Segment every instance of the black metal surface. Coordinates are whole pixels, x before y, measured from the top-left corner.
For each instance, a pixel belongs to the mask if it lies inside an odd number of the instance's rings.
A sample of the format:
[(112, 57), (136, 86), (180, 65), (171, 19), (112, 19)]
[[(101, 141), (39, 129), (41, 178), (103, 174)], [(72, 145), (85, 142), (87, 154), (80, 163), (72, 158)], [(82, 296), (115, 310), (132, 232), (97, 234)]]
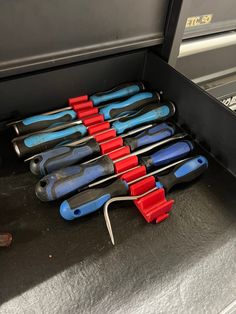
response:
[(186, 76), (190, 79), (198, 79), (199, 82), (202, 77), (216, 73), (230, 69), (235, 67), (236, 45), (230, 46), (218, 49), (216, 49), (201, 53), (191, 55), (186, 57), (182, 57), (177, 59), (175, 68)]
[(206, 81), (199, 84), (201, 88), (202, 88), (219, 100), (226, 99), (226, 98), (236, 94), (236, 73), (232, 73), (232, 74)]
[(150, 82), (152, 88), (162, 90), (166, 97), (175, 101), (177, 105), (177, 117), (178, 123), (191, 132), (195, 139), (212, 154), (231, 172), (236, 176), (236, 151), (235, 147), (236, 141), (236, 114), (221, 103), (198, 87), (159, 58), (151, 52), (147, 59), (144, 76), (146, 80)]
[(60, 65), (112, 54), (155, 45), (162, 42), (164, 25), (168, 1), (164, 0), (134, 0), (121, 1), (100, 0), (98, 4), (91, 0), (49, 0), (40, 0), (23, 0), (19, 1), (2, 1), (0, 8), (1, 12), (0, 21), (1, 37), (0, 62), (0, 77), (41, 69), (50, 68)]
[(210, 1), (212, 0), (205, 1), (207, 0), (191, 0), (191, 5), (188, 13), (188, 17), (206, 15), (211, 14), (213, 15), (211, 23), (209, 24), (197, 26), (195, 27), (185, 28), (184, 36), (182, 37), (187, 38), (211, 34), (224, 31), (233, 30), (236, 28), (236, 19), (235, 0), (227, 0), (223, 1), (219, 0)]
[(1, 287), (0, 291), (1, 313), (25, 313), (34, 311), (38, 313), (162, 313), (218, 313), (235, 299), (236, 272), (235, 257), (236, 216), (235, 179), (211, 158), (208, 171), (199, 181), (172, 192), (167, 198), (175, 198), (175, 206), (170, 218), (159, 225), (148, 224), (130, 203), (118, 203), (110, 212), (116, 243), (115, 248), (111, 245), (101, 211), (77, 221), (71, 222), (63, 221), (59, 216), (57, 203), (43, 204), (34, 195), (34, 185), (37, 179), (28, 172), (26, 166), (15, 157), (9, 146), (9, 135), (2, 134), (0, 139), (4, 146), (3, 166), (0, 172), (1, 231), (7, 231), (13, 234), (12, 247), (0, 249)]
[(181, 44), (184, 30), (185, 28), (186, 21), (188, 14), (190, 5), (190, 1), (186, 0), (170, 0), (169, 3), (167, 19), (165, 24), (164, 39), (161, 50), (161, 55), (164, 60), (168, 62), (171, 66), (175, 66), (176, 61), (179, 54), (179, 48)]

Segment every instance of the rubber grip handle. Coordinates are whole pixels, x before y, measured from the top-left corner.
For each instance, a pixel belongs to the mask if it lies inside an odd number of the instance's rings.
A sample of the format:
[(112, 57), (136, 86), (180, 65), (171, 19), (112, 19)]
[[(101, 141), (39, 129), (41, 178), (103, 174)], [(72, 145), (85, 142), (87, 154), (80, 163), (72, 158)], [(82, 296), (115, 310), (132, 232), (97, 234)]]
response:
[(183, 158), (189, 154), (194, 148), (194, 147), (191, 141), (186, 140), (184, 141), (180, 141), (176, 143), (170, 145), (156, 152), (149, 156), (139, 158), (141, 164), (146, 166), (147, 171), (149, 171), (154, 167), (162, 166), (170, 163), (176, 160)]
[(44, 151), (54, 147), (58, 145), (61, 145), (66, 143), (80, 138), (87, 133), (87, 129), (83, 124), (78, 125), (58, 131), (41, 133), (29, 136), (21, 139), (19, 138), (14, 139), (13, 145), (19, 157), (25, 156), (29, 154), (33, 155)]
[(173, 171), (166, 175), (158, 178), (160, 184), (168, 191), (178, 184), (183, 183), (191, 182), (203, 173), (205, 172), (205, 171), (208, 167), (208, 163), (207, 159), (203, 156), (199, 155), (191, 158), (189, 160), (185, 161), (174, 168)]
[(42, 178), (37, 184), (35, 190), (36, 196), (42, 201), (50, 201), (58, 199), (79, 189), (87, 185), (97, 179), (104, 176), (114, 174), (114, 168), (112, 160), (105, 155), (95, 161), (85, 165), (77, 165), (69, 167), (63, 168), (48, 175)]
[(87, 157), (90, 157), (100, 152), (100, 147), (96, 140), (91, 139), (82, 144), (75, 147), (60, 146), (50, 150), (43, 152), (40, 154), (35, 156), (30, 162), (30, 169), (33, 174), (38, 175), (44, 176), (47, 174), (62, 168), (70, 166), (80, 162)]
[(165, 123), (161, 123), (161, 124), (155, 126), (142, 132), (135, 136), (129, 138), (125, 138), (124, 141), (124, 145), (129, 146), (131, 150), (132, 151), (137, 150), (136, 149), (152, 143), (158, 142), (173, 135), (175, 130), (174, 126), (169, 123), (169, 124)]
[(141, 91), (145, 89), (144, 85), (141, 83), (127, 83), (115, 87), (110, 90), (104, 92), (100, 92), (92, 95), (89, 99), (93, 101), (94, 106), (96, 106), (104, 102), (110, 101), (116, 99), (124, 97), (128, 97), (136, 94)]
[(76, 111), (72, 110), (66, 110), (64, 111), (49, 115), (38, 115), (23, 119), (22, 121), (16, 123), (14, 127), (18, 135), (22, 135), (24, 134), (31, 133), (45, 129), (75, 120), (77, 117)]
[(111, 184), (107, 186), (102, 188), (90, 189), (83, 191), (76, 195), (63, 202), (60, 207), (60, 213), (63, 218), (67, 220), (71, 220), (82, 217), (86, 215), (96, 211), (102, 207), (107, 201), (113, 197), (127, 195), (129, 190), (126, 182), (120, 179), (118, 179)]
[(175, 109), (174, 105), (170, 102), (169, 103), (161, 104), (150, 104), (146, 106), (136, 113), (136, 114), (121, 118), (112, 124), (112, 128), (116, 128), (117, 134), (120, 134), (139, 125), (143, 125), (152, 122), (157, 122), (165, 120), (174, 115), (175, 111)]
[(142, 107), (147, 104), (154, 101), (159, 101), (159, 98), (157, 98), (157, 94), (149, 92), (142, 92), (144, 93), (139, 93), (121, 102), (117, 102), (109, 104), (104, 107), (100, 109), (100, 113), (104, 115), (105, 119), (106, 120), (107, 120), (120, 115), (122, 112), (122, 114), (129, 113), (135, 111), (141, 107)]

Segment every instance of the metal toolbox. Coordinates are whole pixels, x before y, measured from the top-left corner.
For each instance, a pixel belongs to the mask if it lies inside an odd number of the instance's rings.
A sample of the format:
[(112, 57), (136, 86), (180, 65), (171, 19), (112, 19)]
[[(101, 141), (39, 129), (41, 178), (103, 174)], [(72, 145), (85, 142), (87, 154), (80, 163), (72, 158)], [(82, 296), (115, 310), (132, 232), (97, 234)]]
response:
[[(0, 83), (0, 114), (2, 125), (12, 119), (64, 106), (69, 97), (105, 90), (124, 82), (143, 80), (150, 88), (162, 91), (165, 96), (175, 102), (177, 108), (176, 121), (196, 142), (196, 149), (209, 158), (209, 168), (205, 175), (193, 184), (173, 191), (168, 197), (176, 199), (171, 218), (159, 225), (146, 224), (133, 205), (118, 203), (113, 209), (114, 229), (117, 239), (117, 246), (112, 250), (106, 231), (102, 215), (98, 212), (72, 223), (64, 222), (58, 214), (58, 202), (42, 203), (34, 196), (34, 185), (38, 180), (29, 173), (27, 166), (18, 159), (12, 149), (10, 141), (12, 134), (10, 130), (2, 128), (0, 138), (1, 142), (0, 195), (1, 206), (0, 217), (1, 230), (13, 232), (13, 243), (12, 248), (1, 250), (0, 265), (1, 272), (0, 313), (21, 313), (33, 310), (38, 313), (147, 313), (163, 312), (200, 313), (203, 309), (208, 312), (219, 312), (235, 299), (235, 247), (236, 199), (235, 195), (236, 155), (235, 143), (236, 133), (236, 118), (233, 112), (170, 66), (150, 47), (158, 42), (157, 33), (162, 35), (165, 16), (160, 21), (156, 21), (156, 9), (167, 10), (165, 1), (148, 1), (149, 6), (144, 2), (138, 1), (137, 13), (147, 14), (146, 24), (138, 23), (127, 30), (130, 19), (129, 13), (123, 21), (124, 30), (119, 29), (121, 12), (125, 13), (128, 5), (117, 1), (103, 1), (93, 13), (97, 18), (93, 24), (84, 12), (91, 12), (93, 5), (88, 1), (81, 1), (78, 8), (76, 1), (51, 1), (49, 8), (45, 1), (31, 2), (24, 0), (18, 9), (32, 13), (28, 20), (22, 17), (21, 34), (27, 33), (21, 42), (22, 46), (16, 52), (17, 35), (11, 50), (2, 50), (1, 61), (2, 77)], [(12, 1), (1, 4), (2, 21), (6, 23)], [(102, 14), (105, 3), (113, 14), (108, 17)], [(40, 30), (34, 25), (29, 29), (35, 19), (42, 21)], [(112, 48), (102, 44), (114, 40)], [(125, 38), (123, 43), (119, 42), (122, 30)], [(131, 43), (137, 35), (136, 45)], [(45, 9), (36, 14), (39, 7)], [(73, 19), (73, 27), (67, 23)], [(5, 44), (9, 40), (4, 34)], [(107, 25), (111, 25), (111, 29), (107, 31)], [(93, 28), (98, 30), (92, 35)]]

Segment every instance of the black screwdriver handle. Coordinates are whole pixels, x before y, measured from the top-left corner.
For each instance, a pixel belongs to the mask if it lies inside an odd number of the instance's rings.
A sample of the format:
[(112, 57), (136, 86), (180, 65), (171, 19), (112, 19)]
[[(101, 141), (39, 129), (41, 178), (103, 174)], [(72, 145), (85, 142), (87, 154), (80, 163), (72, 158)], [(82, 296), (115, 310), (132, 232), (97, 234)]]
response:
[(174, 115), (175, 111), (175, 107), (173, 103), (171, 102), (167, 102), (163, 103), (152, 103), (147, 105), (141, 109), (136, 113), (127, 117), (120, 118), (120, 119), (114, 122), (113, 121), (112, 127), (116, 129), (117, 133), (117, 134), (121, 134), (126, 131), (132, 129), (134, 126), (143, 125), (150, 123), (156, 122), (161, 122), (166, 120)]
[(77, 165), (64, 168), (53, 172), (42, 178), (37, 184), (35, 189), (36, 195), (40, 200), (45, 201), (50, 201), (58, 199), (66, 195), (78, 190), (99, 178), (104, 176), (114, 174), (114, 165), (112, 160), (107, 156), (105, 155), (95, 161), (85, 165)]
[(174, 187), (174, 186), (179, 184), (193, 181), (195, 179), (203, 173), (205, 172), (205, 171), (208, 167), (208, 163), (207, 159), (203, 156), (199, 155), (191, 158), (186, 161), (183, 162), (178, 165), (168, 174), (164, 176), (158, 177), (159, 182), (163, 185), (166, 191), (168, 191)]
[(64, 110), (66, 111), (56, 113), (54, 114), (42, 115), (38, 115), (23, 119), (24, 120), (15, 123), (14, 126), (15, 129), (17, 134), (20, 135), (31, 133), (45, 129), (52, 127), (55, 125), (63, 124), (75, 120), (77, 117), (77, 113), (73, 110)]
[(124, 141), (124, 145), (129, 146), (131, 151), (133, 151), (137, 149), (146, 145), (160, 141), (164, 139), (173, 135), (175, 130), (175, 128), (173, 124), (169, 123), (162, 123), (153, 127), (142, 132), (135, 136), (125, 138)]
[(118, 179), (111, 184), (105, 187), (85, 190), (70, 198), (62, 203), (60, 207), (60, 213), (63, 218), (67, 220), (72, 220), (84, 216), (97, 210), (103, 206), (108, 200), (116, 196), (123, 196), (127, 195), (129, 190), (128, 186), (126, 182), (120, 179)]
[(67, 167), (80, 162), (86, 158), (86, 157), (90, 157), (100, 152), (100, 147), (97, 141), (93, 138), (82, 144), (75, 147), (61, 146), (48, 150), (37, 155), (30, 161), (30, 169), (33, 174), (38, 175), (44, 176), (49, 173), (61, 168)]
[(58, 131), (52, 132), (40, 133), (28, 136), (24, 138), (15, 138), (13, 141), (13, 145), (18, 156), (21, 157), (28, 155), (33, 155), (42, 152), (58, 145), (62, 145), (66, 143), (80, 138), (87, 133), (87, 128), (82, 124), (75, 126)]

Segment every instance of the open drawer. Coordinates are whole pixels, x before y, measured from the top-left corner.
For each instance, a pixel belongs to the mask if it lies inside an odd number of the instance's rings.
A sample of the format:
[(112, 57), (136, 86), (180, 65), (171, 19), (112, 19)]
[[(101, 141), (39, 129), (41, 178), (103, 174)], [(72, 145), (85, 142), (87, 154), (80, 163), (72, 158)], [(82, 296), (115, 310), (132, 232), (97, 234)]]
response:
[(209, 169), (204, 176), (193, 184), (174, 190), (170, 196), (175, 199), (175, 205), (171, 217), (160, 225), (147, 224), (132, 204), (117, 203), (111, 212), (117, 243), (115, 248), (111, 247), (101, 211), (71, 223), (62, 220), (58, 213), (59, 202), (42, 204), (34, 195), (34, 185), (38, 180), (29, 173), (27, 166), (17, 159), (10, 145), (11, 130), (2, 131), (1, 140), (2, 166), (0, 170), (1, 212), (0, 210), (1, 231), (10, 231), (13, 235), (13, 245), (8, 249), (0, 250), (1, 285), (0, 296), (2, 313), (19, 313), (34, 308), (35, 312), (110, 313), (133, 313), (142, 312), (149, 313), (178, 311), (200, 313), (203, 309), (207, 312), (219, 312), (235, 299), (235, 249), (236, 201), (235, 193), (236, 183), (236, 149), (235, 145), (236, 131), (236, 117), (234, 113), (169, 66), (148, 49), (135, 52), (103, 58), (9, 78), (0, 81), (1, 116), (4, 120), (41, 112), (63, 106), (68, 98), (82, 94), (90, 94), (99, 90), (105, 90), (123, 82), (142, 80), (152, 88), (162, 91), (166, 97), (174, 101), (177, 107), (176, 122), (191, 135), (199, 145), (197, 149), (209, 158)]

